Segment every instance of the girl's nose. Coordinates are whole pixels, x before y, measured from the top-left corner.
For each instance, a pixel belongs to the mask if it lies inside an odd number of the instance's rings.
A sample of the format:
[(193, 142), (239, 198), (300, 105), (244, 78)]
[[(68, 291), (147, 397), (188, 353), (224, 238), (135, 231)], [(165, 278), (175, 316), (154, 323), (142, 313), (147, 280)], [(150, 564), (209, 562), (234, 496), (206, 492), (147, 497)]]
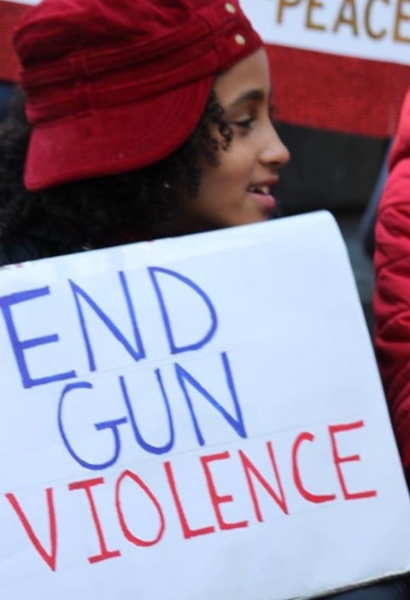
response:
[(272, 124), (270, 127), (270, 131), (260, 155), (260, 161), (265, 165), (276, 166), (278, 169), (284, 166), (290, 161), (290, 153), (288, 149), (284, 144)]

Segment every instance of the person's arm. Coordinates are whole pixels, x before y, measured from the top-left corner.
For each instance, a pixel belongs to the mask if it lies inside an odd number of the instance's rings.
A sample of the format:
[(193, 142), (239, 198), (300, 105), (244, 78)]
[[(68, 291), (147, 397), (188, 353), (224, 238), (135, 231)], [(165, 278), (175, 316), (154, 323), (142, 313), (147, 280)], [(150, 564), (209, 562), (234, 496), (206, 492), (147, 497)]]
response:
[(410, 91), (405, 100), (396, 139), (391, 152), (389, 176), (381, 200), (376, 227), (376, 246), (375, 255), (376, 287), (374, 301), (375, 331), (375, 346), (392, 420), (406, 473), (410, 481)]

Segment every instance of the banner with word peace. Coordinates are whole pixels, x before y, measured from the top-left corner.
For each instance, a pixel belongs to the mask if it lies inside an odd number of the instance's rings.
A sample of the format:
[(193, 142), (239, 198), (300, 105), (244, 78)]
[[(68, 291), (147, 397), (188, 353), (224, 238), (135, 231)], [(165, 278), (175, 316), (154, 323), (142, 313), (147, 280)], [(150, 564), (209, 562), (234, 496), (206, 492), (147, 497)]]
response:
[(347, 133), (379, 137), (389, 137), (395, 134), (401, 104), (410, 85), (410, 0), (241, 0), (241, 5), (267, 44), (271, 67), (275, 102), (279, 107), (278, 120), (294, 124)]
[[(242, 7), (267, 44), (274, 90), (274, 101), (278, 108), (278, 120), (291, 124), (383, 138), (394, 135), (403, 98), (410, 83), (410, 0), (240, 0)], [(0, 79), (15, 80), (17, 71), (17, 59), (11, 47), (11, 34), (16, 21), (30, 5), (38, 4), (40, 0), (0, 0)]]

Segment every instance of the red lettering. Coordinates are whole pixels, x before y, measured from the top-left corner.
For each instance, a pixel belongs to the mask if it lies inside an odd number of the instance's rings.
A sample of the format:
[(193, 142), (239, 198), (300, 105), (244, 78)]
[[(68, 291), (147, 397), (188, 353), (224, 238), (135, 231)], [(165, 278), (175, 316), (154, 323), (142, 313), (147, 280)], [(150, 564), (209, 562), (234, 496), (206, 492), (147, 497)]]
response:
[(342, 463), (359, 461), (361, 460), (359, 455), (352, 455), (344, 457), (339, 457), (336, 441), (336, 434), (350, 431), (364, 427), (364, 421), (358, 421), (350, 424), (329, 426), (329, 434), (330, 432), (333, 459), (343, 495), (346, 500), (353, 500), (371, 498), (377, 496), (377, 492), (375, 490), (352, 493), (348, 491), (344, 478), (341, 466)]
[(91, 488), (105, 483), (104, 478), (97, 478), (73, 483), (68, 486), (70, 491), (83, 490), (85, 491), (89, 504), (93, 521), (97, 533), (100, 549), (100, 554), (94, 555), (88, 558), (88, 561), (92, 564), (113, 558), (121, 556), (121, 554), (119, 550), (112, 551), (108, 550), (106, 544), (100, 520), (97, 511)]
[[(141, 478), (130, 470), (125, 470), (118, 479), (116, 485), (116, 506), (121, 527), (125, 537), (130, 542), (141, 547), (149, 547), (158, 543), (162, 538), (165, 531), (165, 518), (160, 503), (148, 487)], [(129, 530), (124, 517), (120, 500), (120, 489), (122, 482), (127, 478), (128, 478), (135, 482), (145, 493), (154, 505), (158, 513), (159, 521), (159, 528), (158, 533), (153, 540), (143, 540), (137, 537)]]
[(49, 520), (50, 546), (50, 552), (48, 552), (41, 543), (30, 524), (25, 514), (19, 504), (14, 494), (11, 493), (5, 494), (6, 497), (15, 511), (23, 526), (31, 542), (36, 550), (52, 571), (56, 571), (57, 549), (57, 531), (56, 518), (52, 488), (46, 489), (47, 509)]
[(209, 463), (216, 461), (225, 460), (231, 457), (227, 450), (226, 452), (206, 456), (200, 458), (204, 472), (213, 507), (215, 512), (218, 524), (221, 530), (228, 530), (247, 527), (248, 525), (248, 521), (244, 521), (233, 523), (226, 523), (223, 519), (220, 507), (220, 504), (231, 502), (234, 500), (232, 495), (219, 496), (217, 492), (215, 484), (213, 480), (210, 468)]
[(259, 522), (263, 522), (263, 517), (260, 508), (254, 485), (251, 476), (252, 474), (259, 482), (274, 500), (285, 514), (289, 514), (281, 480), (279, 472), (273, 450), (272, 443), (268, 441), (267, 446), (269, 456), (274, 472), (279, 491), (279, 495), (277, 493), (249, 459), (242, 450), (239, 450), (239, 454), (246, 477), (257, 519)]
[(296, 439), (292, 451), (292, 468), (294, 481), (297, 489), (303, 498), (310, 502), (318, 504), (332, 501), (336, 499), (335, 494), (329, 494), (319, 495), (309, 492), (303, 485), (298, 462), (298, 455), (301, 444), (306, 441), (313, 442), (315, 438), (315, 436), (309, 432), (302, 432)]
[(215, 527), (211, 526), (198, 529), (191, 529), (188, 523), (178, 491), (176, 485), (171, 463), (165, 461), (164, 465), (168, 482), (169, 483), (172, 495), (180, 522), (184, 538), (189, 539), (198, 536), (209, 534), (215, 532)]

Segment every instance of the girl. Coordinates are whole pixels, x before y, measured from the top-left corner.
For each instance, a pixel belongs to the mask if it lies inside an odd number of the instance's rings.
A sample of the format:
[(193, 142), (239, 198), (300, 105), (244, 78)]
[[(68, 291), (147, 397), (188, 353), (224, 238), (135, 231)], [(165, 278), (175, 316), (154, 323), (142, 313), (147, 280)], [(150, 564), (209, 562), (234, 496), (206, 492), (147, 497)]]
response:
[[(30, 125), (25, 122), (21, 96), (16, 100), (11, 120), (2, 130), (1, 193), (0, 235), (3, 241), (3, 263), (69, 252), (266, 220), (275, 206), (269, 190), (277, 183), (279, 170), (290, 157), (271, 124), (269, 67), (261, 41), (236, 4), (220, 2), (194, 2), (189, 0), (167, 3), (123, 0), (112, 8), (108, 2), (66, 0), (45, 2), (29, 12), (16, 33), (15, 44), (23, 66), (21, 81), (26, 94), (26, 111)], [(61, 5), (72, 20), (62, 23)], [(23, 166), (27, 143), (28, 147), (23, 184)]]

